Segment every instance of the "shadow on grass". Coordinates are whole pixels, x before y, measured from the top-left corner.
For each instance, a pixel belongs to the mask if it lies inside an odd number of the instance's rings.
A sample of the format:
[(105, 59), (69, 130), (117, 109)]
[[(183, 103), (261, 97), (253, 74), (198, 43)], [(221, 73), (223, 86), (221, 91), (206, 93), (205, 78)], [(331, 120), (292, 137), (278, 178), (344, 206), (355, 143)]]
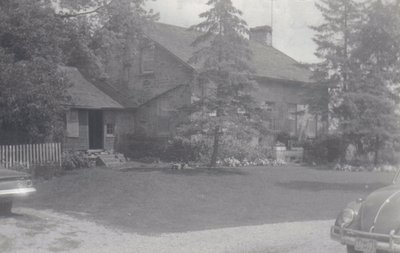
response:
[(128, 169), (120, 170), (123, 172), (151, 172), (158, 171), (166, 174), (173, 175), (195, 176), (199, 175), (214, 176), (218, 176), (241, 175), (248, 175), (249, 173), (240, 169), (234, 168), (204, 168), (184, 169), (182, 170), (166, 168), (132, 168)]
[(342, 191), (363, 192), (371, 192), (387, 185), (383, 183), (372, 183), (368, 184), (360, 183), (330, 183), (326, 182), (308, 181), (291, 181), (287, 182), (279, 182), (274, 185), (288, 189), (296, 190), (311, 191)]

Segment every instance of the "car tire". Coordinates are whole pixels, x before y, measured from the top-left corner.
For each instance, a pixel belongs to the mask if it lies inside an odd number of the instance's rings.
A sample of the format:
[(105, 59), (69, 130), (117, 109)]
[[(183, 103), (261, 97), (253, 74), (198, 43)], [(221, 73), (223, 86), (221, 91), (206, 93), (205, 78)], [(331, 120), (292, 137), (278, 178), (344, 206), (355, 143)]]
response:
[(0, 200), (0, 216), (6, 216), (11, 214), (12, 206), (12, 200)]
[(347, 245), (347, 253), (363, 253), (359, 251), (357, 251), (355, 250), (354, 247), (355, 246)]

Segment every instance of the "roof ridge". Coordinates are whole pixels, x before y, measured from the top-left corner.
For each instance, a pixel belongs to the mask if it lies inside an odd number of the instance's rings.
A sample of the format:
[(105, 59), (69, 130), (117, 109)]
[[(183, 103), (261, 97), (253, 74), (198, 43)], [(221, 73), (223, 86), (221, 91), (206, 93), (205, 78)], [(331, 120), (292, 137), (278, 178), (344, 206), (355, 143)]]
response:
[[(272, 46), (269, 46), (259, 42), (252, 40), (248, 39), (249, 42), (252, 43), (257, 43), (257, 44), (262, 46), (266, 48), (271, 48), (275, 51), (286, 56), (292, 60), (293, 62), (298, 63), (300, 62), (298, 61), (291, 56)], [(156, 25), (161, 25), (168, 26), (184, 30), (188, 32), (197, 32), (195, 31), (189, 30), (190, 27), (179, 26), (177, 25), (160, 22), (155, 22)], [(264, 26), (255, 26), (257, 27), (252, 27), (248, 29), (262, 27)]]
[[(256, 68), (255, 76), (264, 77), (274, 79), (285, 80), (303, 83), (312, 82), (312, 76), (310, 70), (298, 61), (284, 52), (276, 48), (259, 43), (253, 40), (248, 39), (250, 48), (253, 53), (253, 56), (250, 64)], [(187, 64), (189, 60), (196, 48), (190, 46), (200, 32), (191, 30), (186, 27), (160, 22), (155, 22), (151, 29), (146, 30), (145, 33), (149, 39), (155, 42), (174, 55), (183, 62)], [(188, 65), (198, 71), (201, 66), (191, 63)]]

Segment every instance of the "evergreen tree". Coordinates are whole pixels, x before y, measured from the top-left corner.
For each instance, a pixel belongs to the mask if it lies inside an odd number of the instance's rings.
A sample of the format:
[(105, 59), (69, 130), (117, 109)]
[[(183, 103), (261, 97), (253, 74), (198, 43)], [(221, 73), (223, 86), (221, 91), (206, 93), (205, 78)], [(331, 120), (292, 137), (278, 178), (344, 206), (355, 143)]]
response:
[(313, 39), (317, 46), (315, 54), (321, 61), (321, 62), (312, 66), (313, 76), (315, 82), (312, 86), (313, 92), (309, 98), (310, 109), (315, 112), (321, 115), (326, 119), (335, 120), (342, 116), (335, 114), (335, 108), (340, 104), (341, 94), (345, 93), (351, 84), (352, 71), (351, 54), (354, 49), (357, 45), (357, 35), (364, 17), (362, 14), (363, 3), (353, 0), (322, 0), (315, 5), (324, 18), (324, 22), (320, 26), (311, 27), (316, 33)]
[(201, 32), (192, 45), (197, 49), (189, 61), (202, 66), (199, 75), (200, 84), (207, 92), (194, 106), (193, 112), (189, 126), (192, 134), (198, 133), (212, 135), (213, 142), (210, 163), (212, 167), (216, 166), (223, 135), (238, 137), (238, 133), (253, 133), (255, 125), (260, 122), (254, 112), (255, 105), (249, 93), (254, 87), (254, 83), (249, 78), (252, 71), (249, 62), (251, 58), (251, 51), (248, 46), (247, 36), (249, 32), (246, 22), (241, 18), (242, 12), (233, 6), (231, 0), (209, 0), (207, 4), (211, 8), (199, 16), (205, 20), (189, 29)]
[[(325, 20), (324, 24), (314, 28), (317, 34), (314, 39), (318, 46), (316, 54), (323, 62), (314, 66), (314, 77), (316, 81), (316, 95), (311, 98), (312, 108), (329, 116), (337, 121), (338, 125), (337, 129), (342, 136), (343, 144), (352, 143), (356, 145), (359, 154), (374, 151), (375, 155), (375, 165), (379, 160), (379, 151), (387, 141), (397, 137), (399, 121), (396, 112), (398, 75), (399, 57), (399, 24), (398, 3), (384, 3), (380, 1), (322, 0), (323, 5), (317, 5)], [(325, 92), (325, 96), (321, 96)]]
[(396, 112), (399, 96), (400, 72), (399, 67), (400, 60), (399, 13), (400, 9), (397, 4), (389, 3), (385, 4), (378, 0), (370, 4), (367, 13), (367, 18), (365, 23), (361, 27), (358, 39), (359, 42), (352, 55), (355, 70), (354, 73), (354, 83), (343, 97), (343, 101), (338, 109), (341, 114), (346, 116), (342, 122), (341, 129), (346, 136), (356, 136), (361, 146), (360, 151), (374, 151), (374, 164), (377, 165), (379, 161), (379, 150), (389, 141), (399, 138), (400, 123), (399, 116)]

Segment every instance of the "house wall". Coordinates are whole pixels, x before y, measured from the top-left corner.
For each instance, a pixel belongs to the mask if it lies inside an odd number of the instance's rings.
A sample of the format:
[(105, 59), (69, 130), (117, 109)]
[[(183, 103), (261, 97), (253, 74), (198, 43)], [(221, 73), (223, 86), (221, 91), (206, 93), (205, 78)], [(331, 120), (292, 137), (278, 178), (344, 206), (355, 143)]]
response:
[(156, 45), (154, 48), (154, 69), (153, 73), (144, 74), (140, 72), (140, 61), (136, 61), (133, 66), (135, 66), (134, 73), (129, 81), (128, 87), (132, 94), (136, 96), (140, 104), (144, 103), (153, 98), (179, 85), (191, 83), (193, 78), (193, 72), (186, 64), (180, 61), (166, 50)]
[[(131, 57), (128, 64), (126, 64), (126, 58), (121, 58), (118, 54), (114, 54), (113, 58), (109, 61), (106, 69), (113, 83), (124, 86), (130, 91), (129, 97), (140, 106), (137, 111), (135, 117), (135, 133), (156, 136), (162, 136), (167, 134), (164, 128), (170, 128), (170, 134), (172, 134), (174, 128), (172, 123), (181, 116), (177, 115), (176, 109), (183, 104), (190, 103), (190, 99), (201, 97), (200, 93), (205, 92), (195, 88), (192, 93), (188, 93), (182, 94), (180, 89), (172, 89), (179, 85), (194, 84), (194, 71), (186, 64), (173, 55), (167, 50), (158, 44), (147, 41), (142, 44), (142, 47), (152, 47), (154, 51), (153, 71), (142, 73), (141, 62), (140, 49), (127, 49), (135, 53), (135, 57)], [(273, 124), (275, 129), (277, 129), (288, 132), (292, 128), (288, 119), (290, 115), (289, 110), (289, 104), (304, 104), (301, 99), (304, 88), (299, 83), (288, 83), (261, 78), (258, 81), (260, 85), (258, 90), (254, 94), (255, 99), (261, 103), (268, 101), (275, 103), (274, 120)]]
[[(101, 126), (103, 130), (103, 148), (106, 150), (114, 150), (118, 142), (119, 138), (123, 138), (124, 134), (132, 133), (134, 130), (134, 116), (133, 112), (128, 111), (112, 110), (103, 110), (103, 126)], [(89, 135), (88, 114), (88, 110), (76, 110), (78, 113), (79, 136), (75, 137), (70, 137), (66, 136), (64, 142), (63, 146), (64, 150), (89, 150)], [(107, 124), (114, 124), (114, 134), (107, 134)]]
[[(316, 137), (318, 133), (322, 131), (323, 123), (313, 115), (309, 114), (307, 109), (305, 100), (307, 89), (300, 83), (286, 83), (283, 81), (278, 81), (262, 79), (258, 80), (259, 84), (259, 89), (253, 95), (260, 105), (261, 105), (267, 101), (274, 103), (274, 107), (271, 116), (272, 120), (271, 125), (272, 129), (279, 132), (286, 132), (301, 138)], [(295, 106), (297, 112), (305, 112), (305, 113), (294, 115), (290, 113), (294, 106)]]
[(267, 101), (274, 103), (274, 107), (271, 113), (274, 120), (272, 128), (281, 130), (289, 132), (290, 128), (288, 119), (289, 115), (289, 104), (302, 104), (301, 96), (302, 90), (300, 84), (288, 84), (276, 82), (275, 81), (259, 80), (259, 86), (257, 91), (253, 95), (255, 99), (261, 106)]
[(135, 115), (133, 111), (119, 111), (116, 117), (115, 118), (115, 136), (113, 140), (114, 145), (113, 149), (118, 150), (121, 145), (123, 145), (125, 138), (126, 140), (126, 135), (132, 135), (135, 131)]
[(76, 110), (78, 113), (79, 132), (79, 136), (75, 137), (70, 137), (66, 136), (63, 145), (63, 149), (66, 150), (85, 150), (89, 149), (89, 145), (88, 124), (88, 111), (84, 110)]
[[(141, 49), (129, 49), (130, 53), (126, 52), (125, 55), (135, 55), (130, 58), (128, 63), (124, 62), (126, 60), (116, 53), (109, 57), (105, 70), (110, 78), (111, 83), (115, 86), (124, 86), (123, 88), (130, 91), (129, 97), (133, 101), (140, 105), (161, 94), (179, 85), (188, 84), (193, 80), (193, 71), (186, 63), (182, 62), (162, 47), (149, 41), (144, 41), (141, 47), (151, 46), (154, 50), (153, 72), (142, 73), (141, 66)], [(115, 52), (121, 52), (121, 49), (115, 48)]]
[(191, 93), (188, 86), (182, 86), (177, 88), (158, 97), (158, 98), (147, 103), (138, 108), (135, 116), (135, 129), (136, 133), (154, 137), (166, 137), (174, 134), (177, 123), (182, 121), (186, 117), (185, 111), (180, 108), (191, 103)]

